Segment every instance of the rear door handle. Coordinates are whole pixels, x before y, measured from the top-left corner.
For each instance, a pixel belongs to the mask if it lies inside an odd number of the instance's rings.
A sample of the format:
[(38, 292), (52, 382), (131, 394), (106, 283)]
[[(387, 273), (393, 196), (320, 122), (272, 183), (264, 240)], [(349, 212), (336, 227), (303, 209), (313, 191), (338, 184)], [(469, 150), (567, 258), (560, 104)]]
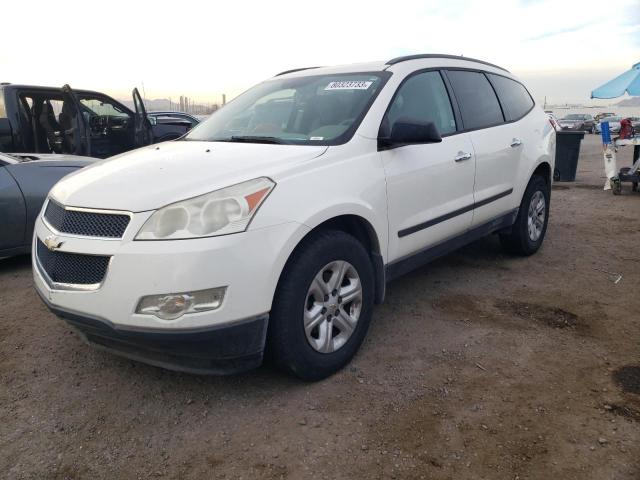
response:
[(513, 138), (510, 144), (510, 147), (516, 147), (521, 145), (522, 143), (522, 141), (518, 138)]
[(456, 157), (454, 157), (455, 162), (459, 162), (471, 159), (473, 154), (460, 151)]

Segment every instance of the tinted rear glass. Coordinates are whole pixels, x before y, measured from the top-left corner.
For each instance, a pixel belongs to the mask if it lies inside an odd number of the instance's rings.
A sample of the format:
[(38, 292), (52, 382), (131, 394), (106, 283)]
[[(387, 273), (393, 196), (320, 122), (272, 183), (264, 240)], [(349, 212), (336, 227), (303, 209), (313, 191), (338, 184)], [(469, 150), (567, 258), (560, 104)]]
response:
[(502, 76), (489, 74), (489, 77), (496, 91), (504, 109), (507, 120), (511, 121), (520, 119), (530, 111), (534, 104), (533, 100), (524, 86), (518, 82)]
[(483, 73), (468, 71), (453, 70), (446, 72), (451, 82), (456, 98), (458, 102), (465, 130), (484, 128), (505, 122), (499, 102), (491, 85)]

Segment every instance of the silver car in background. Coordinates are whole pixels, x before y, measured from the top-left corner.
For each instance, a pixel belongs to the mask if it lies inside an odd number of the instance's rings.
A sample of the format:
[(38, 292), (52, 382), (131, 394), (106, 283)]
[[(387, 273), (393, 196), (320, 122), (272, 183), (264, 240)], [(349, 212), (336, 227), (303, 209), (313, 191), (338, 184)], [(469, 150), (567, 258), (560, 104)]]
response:
[(609, 128), (611, 133), (619, 133), (621, 125), (620, 123), (623, 117), (617, 116), (611, 116), (607, 117), (601, 119), (600, 122), (595, 125), (595, 133), (601, 134), (601, 126), (602, 122), (609, 122)]

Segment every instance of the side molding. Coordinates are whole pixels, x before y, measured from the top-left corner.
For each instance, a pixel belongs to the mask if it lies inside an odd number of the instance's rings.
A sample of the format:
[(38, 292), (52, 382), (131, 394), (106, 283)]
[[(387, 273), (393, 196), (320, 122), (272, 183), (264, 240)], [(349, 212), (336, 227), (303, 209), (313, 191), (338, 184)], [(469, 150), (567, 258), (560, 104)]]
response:
[(386, 282), (390, 281), (410, 271), (422, 266), (467, 244), (477, 240), (487, 235), (512, 226), (516, 219), (518, 212), (517, 208), (508, 213), (467, 231), (460, 235), (452, 238), (441, 243), (395, 261), (386, 266)]

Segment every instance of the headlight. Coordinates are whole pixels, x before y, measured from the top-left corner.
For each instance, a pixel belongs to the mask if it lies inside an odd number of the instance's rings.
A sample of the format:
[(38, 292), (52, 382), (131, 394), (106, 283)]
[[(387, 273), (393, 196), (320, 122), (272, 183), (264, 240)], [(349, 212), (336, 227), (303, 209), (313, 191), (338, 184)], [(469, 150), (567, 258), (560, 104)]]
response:
[(276, 184), (265, 176), (203, 195), (166, 206), (156, 211), (145, 223), (136, 236), (136, 240), (161, 240), (194, 238), (221, 235), (241, 232), (246, 230), (253, 216)]

